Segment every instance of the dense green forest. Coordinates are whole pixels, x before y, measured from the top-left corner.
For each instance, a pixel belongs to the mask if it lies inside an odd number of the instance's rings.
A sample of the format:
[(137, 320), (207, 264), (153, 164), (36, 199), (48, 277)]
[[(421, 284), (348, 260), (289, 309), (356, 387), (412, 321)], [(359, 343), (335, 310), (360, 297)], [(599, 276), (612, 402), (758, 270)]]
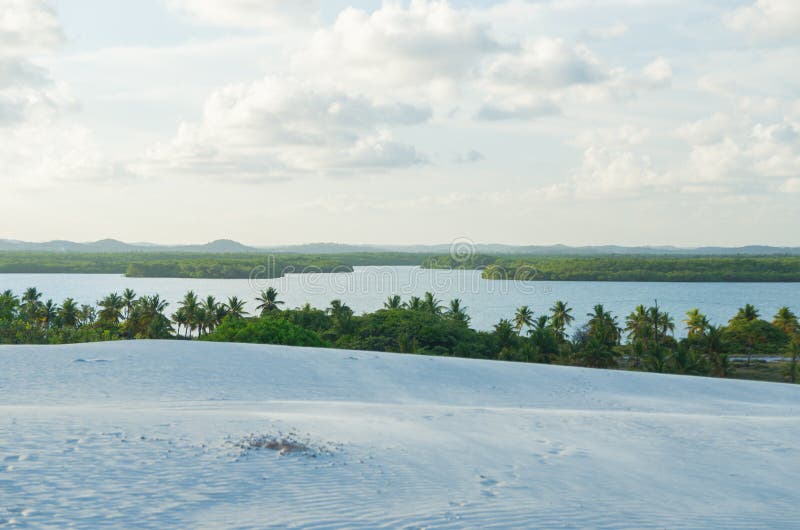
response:
[(770, 282), (800, 282), (800, 257), (764, 256), (686, 257), (664, 256), (619, 256), (551, 257), (471, 255), (465, 258), (398, 252), (313, 255), (295, 254), (198, 254), (154, 252), (150, 253), (100, 253), (0, 252), (0, 273), (61, 273), (124, 274), (130, 277), (152, 277), (242, 279), (251, 277), (276, 278), (288, 273), (311, 272), (352, 272), (354, 266), (416, 266), (434, 269), (481, 269), (484, 279), (603, 281)]
[(261, 278), (275, 278), (287, 273), (310, 272), (351, 272), (354, 266), (383, 265), (417, 265), (429, 256), (424, 254), (388, 253), (362, 253), (326, 255), (280, 254), (199, 254), (154, 252), (150, 253), (94, 253), (0, 252), (0, 273), (73, 273), (96, 274), (124, 274), (130, 277), (212, 278), (227, 279), (245, 279), (255, 275)]
[[(120, 294), (112, 293), (93, 305), (79, 305), (70, 298), (59, 304), (47, 299), (34, 287), (18, 296), (8, 290), (0, 294), (0, 344), (54, 344), (133, 339), (172, 339), (295, 345), (556, 364), (721, 377), (743, 377), (792, 382), (800, 381), (800, 327), (796, 314), (784, 306), (768, 321), (751, 305), (744, 306), (723, 326), (713, 326), (698, 309), (689, 310), (680, 322), (657, 307), (639, 306), (621, 320), (599, 304), (586, 316), (576, 316), (566, 302), (557, 302), (545, 313), (537, 315), (525, 305), (487, 332), (471, 329), (468, 310), (457, 298), (446, 305), (431, 293), (404, 301), (398, 296), (389, 296), (382, 309), (358, 316), (343, 302), (334, 299), (325, 310), (306, 306), (287, 310), (274, 287), (263, 291), (256, 300), (256, 315), (248, 314), (245, 301), (234, 297), (222, 301), (188, 292), (172, 311), (160, 296), (139, 296), (129, 289)], [(768, 363), (752, 359), (759, 355), (786, 355), (782, 362)], [(686, 326), (687, 338), (677, 339), (674, 333), (678, 325)]]
[(450, 256), (439, 256), (426, 259), (422, 267), (441, 269), (482, 269), (482, 275), (484, 279), (559, 281), (641, 281), (664, 282), (800, 282), (800, 256), (754, 256), (685, 257), (665, 256), (539, 257), (498, 257), (483, 255), (474, 255), (461, 259)]

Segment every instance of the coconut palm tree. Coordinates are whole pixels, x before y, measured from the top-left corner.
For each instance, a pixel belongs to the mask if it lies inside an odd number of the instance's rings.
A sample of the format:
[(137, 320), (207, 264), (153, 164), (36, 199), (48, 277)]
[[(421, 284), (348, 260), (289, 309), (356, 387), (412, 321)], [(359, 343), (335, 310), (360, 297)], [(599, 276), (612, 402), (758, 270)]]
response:
[(750, 304), (746, 304), (744, 307), (739, 309), (737, 313), (732, 320), (738, 320), (753, 321), (759, 318), (760, 315), (758, 310), (754, 306)]
[(188, 338), (189, 328), (189, 319), (186, 311), (182, 306), (172, 315), (171, 319), (176, 325), (176, 333), (180, 336), (181, 327), (183, 327), (185, 332), (184, 336)]
[(414, 311), (418, 311), (422, 309), (423, 305), (422, 300), (416, 296), (412, 296), (406, 304), (407, 309)]
[(350, 332), (352, 327), (352, 318), (354, 314), (353, 310), (339, 299), (331, 301), (329, 308), (326, 311), (330, 316), (333, 322), (334, 327), (339, 334), (346, 334)]
[(424, 298), (422, 302), (422, 308), (427, 311), (435, 315), (441, 315), (444, 310), (441, 304), (441, 301), (435, 298), (434, 294), (430, 292), (426, 292), (424, 295)]
[(642, 343), (648, 341), (652, 333), (652, 328), (648, 312), (644, 305), (640, 304), (625, 318), (625, 329), (628, 339), (632, 343)]
[(73, 328), (77, 327), (79, 320), (79, 308), (73, 298), (66, 298), (63, 302), (58, 312), (58, 318), (62, 326)]
[(40, 312), (40, 319), (42, 327), (46, 329), (50, 328), (51, 326), (57, 318), (58, 313), (59, 309), (58, 305), (54, 303), (52, 299), (48, 299), (41, 307)]
[(0, 296), (0, 320), (11, 320), (15, 318), (20, 301), (10, 290), (5, 290)]
[(573, 308), (568, 307), (567, 303), (562, 301), (556, 301), (550, 310), (551, 314), (550, 321), (553, 328), (561, 339), (566, 338), (566, 329), (571, 325), (574, 320), (574, 318), (571, 313)]
[(79, 325), (91, 325), (95, 323), (97, 319), (97, 314), (95, 309), (92, 305), (82, 304), (78, 312)]
[(447, 317), (452, 320), (466, 324), (469, 324), (470, 318), (467, 312), (468, 308), (462, 305), (461, 299), (454, 299), (450, 301), (449, 307), (446, 313)]
[(270, 287), (260, 293), (260, 295), (256, 299), (256, 301), (261, 303), (257, 307), (262, 316), (270, 312), (278, 310), (280, 305), (284, 305), (284, 302), (277, 299), (279, 293), (274, 287)]
[[(199, 329), (200, 321), (199, 315), (201, 308), (197, 296), (194, 291), (190, 290), (184, 296), (182, 300), (178, 303), (179, 309), (173, 316), (173, 321), (181, 320), (183, 325), (188, 334), (192, 334)], [(179, 311), (181, 314), (177, 315)]]
[(246, 302), (242, 300), (235, 296), (229, 297), (227, 301), (224, 305), (226, 313), (226, 316), (237, 319), (243, 318), (250, 313), (245, 310)]
[(133, 336), (144, 339), (160, 339), (170, 337), (173, 330), (169, 320), (164, 314), (169, 304), (158, 295), (144, 296), (138, 299), (134, 307), (130, 317), (125, 326), (130, 328), (129, 333)]
[(800, 325), (798, 322), (798, 317), (787, 307), (781, 307), (774, 317), (772, 324), (779, 329), (780, 329), (785, 333), (789, 335), (797, 335), (800, 329)]
[(201, 334), (212, 332), (219, 323), (219, 304), (214, 296), (208, 295), (205, 300), (200, 303), (200, 318)]
[(594, 337), (608, 345), (614, 345), (619, 343), (621, 335), (621, 330), (617, 323), (617, 319), (610, 312), (606, 311), (602, 304), (598, 304), (593, 307), (593, 312), (586, 315), (589, 317), (588, 328), (588, 333), (590, 337)]
[(519, 336), (525, 326), (529, 328), (534, 325), (534, 313), (526, 304), (517, 309), (513, 319), (514, 329)]
[(675, 327), (674, 319), (668, 312), (657, 311), (656, 314), (657, 316), (655, 320), (656, 325), (660, 335), (663, 338), (669, 334), (674, 333)]
[(403, 306), (401, 298), (399, 295), (390, 295), (384, 303), (384, 309), (391, 310), (395, 309), (399, 309)]
[(732, 369), (728, 355), (724, 353), (725, 349), (725, 340), (724, 329), (720, 326), (709, 325), (703, 337), (703, 352), (709, 360), (711, 367), (711, 374), (718, 377), (727, 377), (731, 375)]
[(38, 322), (39, 313), (42, 304), (40, 299), (43, 294), (34, 287), (26, 289), (26, 290), (21, 299), (20, 308), (20, 312), (24, 319), (30, 322)]
[(107, 323), (118, 324), (122, 316), (122, 311), (124, 307), (123, 299), (116, 293), (112, 293), (107, 296), (98, 302), (98, 306), (101, 308), (98, 315), (100, 321)]
[(124, 309), (124, 318), (127, 320), (130, 316), (137, 298), (137, 296), (134, 290), (130, 288), (127, 288), (123, 291), (122, 298)]
[(683, 321), (686, 325), (689, 337), (695, 337), (703, 335), (707, 330), (710, 323), (706, 315), (702, 314), (699, 309), (695, 308), (690, 310), (686, 313), (686, 317)]
[(504, 352), (512, 348), (518, 340), (517, 336), (511, 323), (506, 319), (501, 319), (499, 323), (495, 325), (493, 334), (495, 338), (499, 352), (498, 356), (502, 357)]

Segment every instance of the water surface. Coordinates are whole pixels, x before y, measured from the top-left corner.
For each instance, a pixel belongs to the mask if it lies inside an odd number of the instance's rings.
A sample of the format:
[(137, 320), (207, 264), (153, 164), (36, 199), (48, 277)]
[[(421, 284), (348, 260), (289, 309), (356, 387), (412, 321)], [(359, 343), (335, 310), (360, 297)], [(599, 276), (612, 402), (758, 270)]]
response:
[(51, 298), (58, 303), (70, 296), (80, 303), (94, 304), (106, 294), (132, 288), (140, 295), (157, 293), (171, 303), (167, 313), (172, 313), (187, 290), (193, 290), (200, 296), (212, 295), (222, 300), (234, 295), (246, 299), (250, 310), (254, 312), (256, 295), (270, 285), (276, 288), (287, 307), (298, 307), (307, 302), (316, 307), (326, 307), (332, 299), (341, 299), (359, 313), (380, 309), (388, 296), (399, 293), (404, 299), (431, 291), (445, 303), (459, 297), (467, 307), (475, 329), (489, 329), (502, 318), (511, 318), (517, 306), (528, 305), (538, 314), (542, 314), (557, 300), (567, 301), (580, 323), (595, 304), (602, 303), (622, 320), (639, 304), (652, 304), (657, 300), (659, 305), (674, 316), (678, 325), (687, 310), (697, 306), (716, 324), (724, 324), (744, 303), (754, 304), (765, 317), (771, 317), (779, 307), (786, 305), (800, 312), (800, 283), (664, 283), (642, 282), (516, 282), (481, 279), (479, 271), (462, 271), (428, 270), (417, 267), (357, 267), (353, 274), (289, 275), (283, 278), (270, 280), (259, 279), (239, 280), (147, 278), (128, 278), (116, 275), (56, 274), (0, 274), (0, 291), (10, 289), (19, 295), (28, 287), (34, 286), (44, 293), (43, 299)]

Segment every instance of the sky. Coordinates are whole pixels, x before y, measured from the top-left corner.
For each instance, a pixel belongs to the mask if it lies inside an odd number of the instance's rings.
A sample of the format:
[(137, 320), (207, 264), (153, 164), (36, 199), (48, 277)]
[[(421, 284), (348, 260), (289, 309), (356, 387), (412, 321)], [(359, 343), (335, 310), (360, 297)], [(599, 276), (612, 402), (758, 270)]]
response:
[(509, 244), (736, 245), (751, 244), (800, 245), (800, 7), (798, 0), (385, 0), (0, 0), (0, 238), (36, 241), (118, 239), (131, 242), (192, 243), (228, 238), (255, 245), (319, 242), (406, 244), (445, 243), (458, 239)]

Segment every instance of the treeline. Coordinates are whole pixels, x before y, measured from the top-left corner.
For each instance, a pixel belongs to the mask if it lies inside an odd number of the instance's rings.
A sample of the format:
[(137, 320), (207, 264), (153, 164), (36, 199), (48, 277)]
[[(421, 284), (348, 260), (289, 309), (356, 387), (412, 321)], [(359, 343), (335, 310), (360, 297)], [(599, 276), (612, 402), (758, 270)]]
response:
[(550, 257), (500, 257), (476, 254), (463, 257), (391, 252), (313, 255), (295, 254), (229, 254), (143, 253), (92, 253), (0, 252), (0, 273), (55, 273), (122, 274), (132, 277), (204, 278), (217, 279), (276, 278), (288, 273), (315, 272), (352, 272), (354, 266), (419, 265), (433, 269), (481, 269), (483, 278), (499, 280), (707, 282), (800, 282), (800, 257), (778, 256), (749, 257), (741, 256), (720, 257), (632, 256)]
[(198, 254), (154, 252), (150, 253), (91, 253), (0, 252), (0, 273), (72, 273), (95, 274), (122, 274), (132, 277), (208, 278), (213, 279), (246, 279), (254, 275), (260, 278), (275, 278), (287, 273), (314, 272), (352, 272), (354, 266), (405, 265), (417, 265), (428, 256), (423, 254), (387, 253), (362, 253), (327, 255), (281, 254)]
[(482, 255), (474, 255), (463, 258), (447, 256), (430, 257), (423, 262), (423, 267), (441, 269), (482, 269), (482, 278), (497, 280), (580, 281), (638, 281), (661, 282), (800, 282), (800, 256), (754, 256), (686, 257), (664, 256), (654, 257), (642, 256), (564, 257), (497, 257)]
[[(0, 344), (53, 344), (131, 339), (173, 339), (294, 345), (488, 359), (722, 377), (734, 377), (738, 368), (748, 377), (753, 355), (786, 355), (778, 373), (770, 375), (773, 380), (800, 381), (800, 328), (796, 314), (784, 306), (769, 320), (763, 319), (756, 308), (746, 304), (723, 326), (713, 326), (698, 309), (691, 309), (678, 324), (673, 316), (656, 307), (639, 306), (621, 320), (599, 304), (575, 327), (577, 318), (567, 303), (558, 301), (546, 312), (537, 316), (527, 305), (519, 308), (511, 318), (500, 320), (490, 332), (471, 329), (468, 310), (457, 298), (446, 305), (431, 293), (404, 301), (398, 296), (389, 296), (382, 309), (359, 315), (338, 299), (323, 310), (309, 306), (285, 310), (276, 290), (270, 287), (258, 296), (255, 316), (247, 313), (245, 301), (233, 296), (222, 302), (211, 295), (202, 299), (190, 290), (170, 314), (167, 303), (157, 295), (141, 297), (131, 290), (107, 295), (94, 306), (77, 304), (70, 298), (59, 304), (45, 300), (35, 287), (18, 296), (8, 290), (0, 295)], [(687, 338), (677, 339), (674, 332), (679, 325), (686, 326)]]

